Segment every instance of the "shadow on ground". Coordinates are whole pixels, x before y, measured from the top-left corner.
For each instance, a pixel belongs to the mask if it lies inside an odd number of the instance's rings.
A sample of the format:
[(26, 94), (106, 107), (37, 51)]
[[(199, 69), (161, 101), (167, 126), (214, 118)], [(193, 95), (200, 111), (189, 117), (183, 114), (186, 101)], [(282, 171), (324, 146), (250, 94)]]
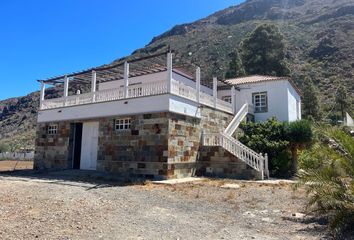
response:
[[(138, 178), (124, 178), (120, 176), (115, 175), (97, 171), (73, 170), (47, 171), (23, 170), (16, 170), (14, 171), (0, 171), (0, 177), (12, 177), (14, 181), (34, 181), (43, 182), (51, 184), (56, 184), (72, 186), (83, 187), (89, 190), (101, 188), (116, 187), (121, 187), (135, 185), (143, 185), (146, 179)], [(12, 179), (7, 178), (8, 181)]]

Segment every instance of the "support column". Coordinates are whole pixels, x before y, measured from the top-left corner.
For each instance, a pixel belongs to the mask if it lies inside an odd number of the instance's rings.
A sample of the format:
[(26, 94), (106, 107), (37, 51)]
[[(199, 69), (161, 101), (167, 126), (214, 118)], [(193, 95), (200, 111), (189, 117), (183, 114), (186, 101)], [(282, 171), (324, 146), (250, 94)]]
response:
[(64, 79), (64, 95), (63, 95), (65, 98), (68, 97), (69, 85), (69, 80), (67, 76), (65, 76)]
[(96, 71), (93, 70), (92, 73), (91, 85), (92, 101), (95, 102), (96, 100), (95, 94), (96, 90), (96, 85), (97, 81), (96, 80), (97, 76)]
[(233, 114), (236, 114), (236, 95), (235, 86), (232, 86), (231, 91), (231, 101)]
[(200, 87), (201, 75), (201, 71), (200, 67), (197, 67), (196, 72), (196, 100), (199, 104), (200, 100)]
[(268, 158), (268, 154), (266, 153), (264, 157), (265, 161), (265, 173), (268, 179), (269, 179), (269, 173)]
[(213, 79), (213, 92), (214, 104), (214, 108), (216, 108), (217, 102), (217, 79), (215, 76)]
[(126, 61), (124, 64), (124, 98), (128, 98), (129, 97), (128, 94), (129, 78), (129, 63)]
[(41, 84), (40, 97), (40, 109), (42, 109), (42, 105), (44, 100), (45, 100), (45, 87), (46, 87), (44, 82), (42, 80)]
[(173, 59), (172, 54), (170, 51), (167, 55), (167, 67), (168, 77), (167, 82), (168, 80), (167, 85), (167, 92), (170, 93), (171, 93), (172, 89), (172, 85), (173, 71)]

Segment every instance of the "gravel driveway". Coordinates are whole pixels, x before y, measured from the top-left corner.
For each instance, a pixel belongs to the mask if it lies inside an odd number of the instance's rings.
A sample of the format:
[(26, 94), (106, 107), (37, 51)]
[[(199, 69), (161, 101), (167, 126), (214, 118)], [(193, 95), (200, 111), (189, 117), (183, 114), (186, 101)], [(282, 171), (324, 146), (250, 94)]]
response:
[[(294, 192), (287, 183), (270, 184), (243, 182), (231, 180), (214, 180), (206, 179), (199, 182), (179, 184), (171, 186), (159, 185), (148, 182), (138, 185), (129, 184), (121, 186), (100, 181), (88, 183), (80, 179), (69, 179), (39, 175), (21, 176), (5, 175), (1, 174), (0, 179), (0, 239), (214, 239), (327, 239), (325, 227), (308, 217), (297, 219), (293, 214), (304, 210), (304, 193), (300, 191)], [(227, 189), (220, 187), (226, 183), (238, 184), (238, 189)]]

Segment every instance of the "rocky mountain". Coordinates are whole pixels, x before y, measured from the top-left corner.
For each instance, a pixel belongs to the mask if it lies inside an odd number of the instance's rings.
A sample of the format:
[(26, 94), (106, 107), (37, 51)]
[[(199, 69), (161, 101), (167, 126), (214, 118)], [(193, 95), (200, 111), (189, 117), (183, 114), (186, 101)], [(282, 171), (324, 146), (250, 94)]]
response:
[[(324, 107), (332, 108), (333, 97), (338, 86), (342, 84), (346, 85), (353, 96), (354, 88), (354, 0), (249, 0), (239, 5), (232, 6), (193, 23), (178, 25), (166, 32), (153, 38), (149, 44), (143, 48), (134, 51), (130, 57), (137, 57), (152, 54), (166, 50), (170, 47), (175, 51), (175, 63), (201, 66), (204, 79), (210, 79), (213, 74), (222, 79), (228, 68), (231, 53), (238, 48), (242, 39), (260, 23), (271, 23), (276, 24), (284, 35), (287, 43), (287, 61), (292, 72), (292, 77), (301, 89), (303, 77), (306, 75), (311, 77), (321, 90)], [(28, 145), (33, 145), (32, 140), (38, 103), (38, 93), (33, 93), (24, 97), (7, 100), (0, 102), (0, 142), (9, 139), (31, 136)], [(6, 107), (7, 111), (1, 110)], [(123, 60), (119, 59), (114, 62)]]
[(39, 103), (39, 94), (37, 91), (26, 96), (17, 98), (7, 99), (9, 100), (0, 101), (0, 144), (10, 145), (12, 149), (13, 147), (28, 148), (33, 148), (34, 144), (35, 130), (36, 123), (36, 119)]

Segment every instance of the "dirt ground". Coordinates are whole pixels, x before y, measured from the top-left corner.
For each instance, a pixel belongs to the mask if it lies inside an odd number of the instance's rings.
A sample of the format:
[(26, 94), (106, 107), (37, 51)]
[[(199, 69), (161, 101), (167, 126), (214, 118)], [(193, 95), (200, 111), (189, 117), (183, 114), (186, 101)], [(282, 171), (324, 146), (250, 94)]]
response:
[(33, 169), (33, 161), (18, 161), (10, 160), (8, 161), (4, 160), (0, 160), (0, 172), (3, 171), (24, 170), (22, 169)]
[[(294, 192), (291, 185), (287, 183), (270, 184), (238, 181), (232, 180), (215, 180), (205, 179), (198, 182), (181, 184), (169, 186), (146, 182), (142, 184), (120, 184), (111, 182), (96, 180), (91, 177), (89, 181), (80, 177), (68, 179), (60, 177), (60, 173), (55, 175), (27, 173), (29, 174), (0, 174), (0, 239), (214, 239), (328, 239), (326, 226), (309, 216), (303, 217), (299, 213), (304, 212), (305, 196), (302, 190)], [(235, 189), (227, 189), (222, 187), (226, 183), (237, 184)], [(79, 176), (73, 171), (72, 176)]]

